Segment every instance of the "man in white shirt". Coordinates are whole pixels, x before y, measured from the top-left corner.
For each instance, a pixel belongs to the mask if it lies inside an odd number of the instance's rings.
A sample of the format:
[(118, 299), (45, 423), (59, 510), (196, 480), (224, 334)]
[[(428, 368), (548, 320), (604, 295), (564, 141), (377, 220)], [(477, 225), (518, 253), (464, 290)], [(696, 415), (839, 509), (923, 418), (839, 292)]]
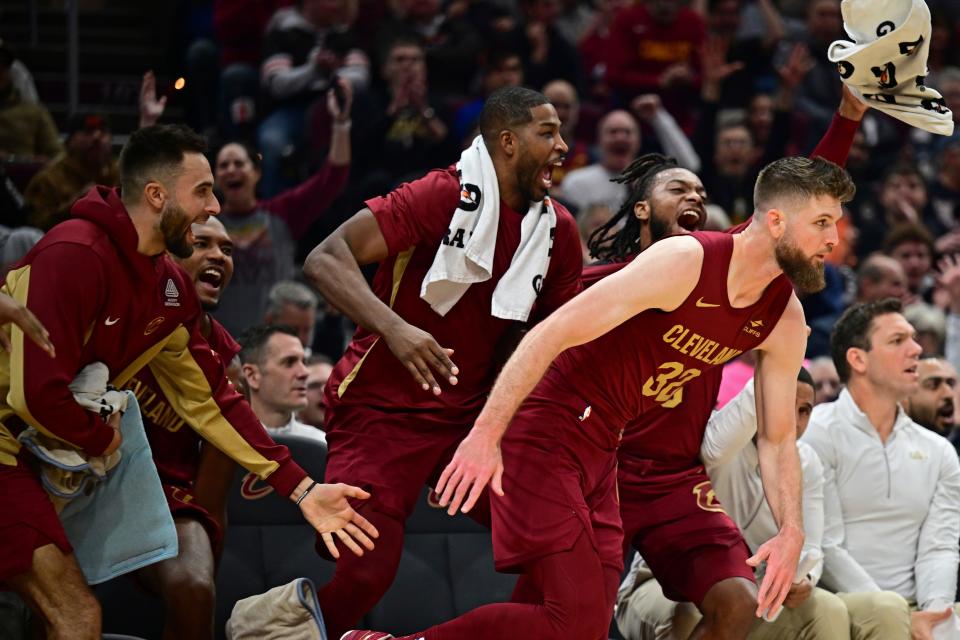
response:
[(825, 527), (823, 584), (838, 592), (895, 591), (916, 608), (901, 636), (921, 640), (931, 640), (934, 626), (956, 624), (948, 619), (955, 602), (960, 536), (960, 464), (955, 451), (947, 440), (913, 422), (900, 405), (918, 390), (918, 359), (922, 349), (914, 339), (915, 331), (901, 313), (901, 301), (889, 299), (851, 306), (840, 318), (831, 337), (831, 352), (841, 380), (847, 385), (836, 402), (816, 407), (804, 440), (817, 451), (824, 468)]
[(325, 443), (325, 435), (321, 430), (297, 421), (295, 412), (307, 407), (307, 386), (308, 370), (305, 364), (304, 349), (296, 330), (286, 325), (259, 325), (247, 330), (239, 340), (242, 347), (239, 355), (252, 409), (271, 436), (282, 435), (292, 435), (311, 438)]
[[(898, 640), (902, 637), (889, 622), (891, 614), (896, 618), (898, 605), (905, 626), (907, 612), (904, 600), (895, 594), (880, 592), (862, 599), (865, 614), (880, 616), (881, 623), (873, 633), (862, 633), (862, 624), (839, 597), (817, 586), (823, 567), (821, 545), (823, 530), (823, 471), (817, 454), (806, 444), (797, 442), (803, 475), (803, 515), (805, 540), (798, 569), (800, 573), (784, 603), (785, 609), (772, 623), (757, 618), (749, 635), (752, 640), (773, 639), (842, 640), (853, 637), (859, 640)], [(755, 441), (757, 426), (754, 386), (752, 379), (737, 396), (711, 417), (704, 435), (701, 456), (712, 482), (714, 496), (740, 528), (749, 547), (754, 550), (777, 534), (778, 527), (764, 496)], [(684, 640), (689, 637), (701, 616), (692, 604), (674, 602), (666, 598), (641, 559), (637, 557), (618, 594), (616, 618), (621, 631), (627, 640)], [(804, 434), (815, 402), (814, 383), (807, 369), (801, 369), (797, 384), (796, 405), (798, 438)]]

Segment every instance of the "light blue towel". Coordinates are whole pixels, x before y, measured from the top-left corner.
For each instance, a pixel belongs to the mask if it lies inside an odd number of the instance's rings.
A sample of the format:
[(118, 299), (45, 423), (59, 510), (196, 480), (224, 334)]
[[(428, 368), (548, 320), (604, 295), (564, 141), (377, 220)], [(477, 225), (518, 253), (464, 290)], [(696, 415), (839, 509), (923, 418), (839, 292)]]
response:
[(91, 493), (74, 498), (61, 511), (60, 518), (88, 584), (97, 584), (157, 562), (174, 557), (178, 554), (177, 534), (146, 436), (141, 414), (134, 394), (128, 391), (128, 407), (121, 420), (122, 443), (120, 449), (122, 456), (120, 463), (108, 473), (106, 480), (97, 483)]

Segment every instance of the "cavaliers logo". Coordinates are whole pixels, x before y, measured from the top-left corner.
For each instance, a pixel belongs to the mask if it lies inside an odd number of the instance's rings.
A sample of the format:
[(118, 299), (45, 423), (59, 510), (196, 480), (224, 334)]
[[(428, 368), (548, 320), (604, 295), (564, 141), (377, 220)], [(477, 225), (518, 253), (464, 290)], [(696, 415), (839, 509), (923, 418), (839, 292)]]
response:
[(440, 496), (436, 493), (435, 489), (431, 489), (428, 493), (426, 497), (426, 501), (428, 506), (435, 509), (442, 509), (446, 508), (440, 504)]
[(194, 499), (194, 496), (185, 490), (179, 487), (172, 487), (171, 492), (173, 499), (186, 504), (192, 503)]
[(242, 480), (240, 492), (243, 498), (247, 500), (255, 500), (263, 498), (273, 492), (273, 488), (268, 485), (262, 484), (259, 478), (253, 473), (247, 473)]
[(143, 335), (147, 336), (151, 334), (164, 322), (165, 318), (164, 316), (159, 316), (149, 322), (144, 331)]
[(461, 188), (459, 208), (467, 212), (475, 211), (480, 206), (481, 192), (479, 188), (475, 185), (467, 183), (464, 183)]
[(693, 487), (692, 492), (696, 497), (697, 506), (703, 510), (712, 512), (725, 513), (725, 512), (715, 494), (710, 481), (708, 480), (697, 484)]

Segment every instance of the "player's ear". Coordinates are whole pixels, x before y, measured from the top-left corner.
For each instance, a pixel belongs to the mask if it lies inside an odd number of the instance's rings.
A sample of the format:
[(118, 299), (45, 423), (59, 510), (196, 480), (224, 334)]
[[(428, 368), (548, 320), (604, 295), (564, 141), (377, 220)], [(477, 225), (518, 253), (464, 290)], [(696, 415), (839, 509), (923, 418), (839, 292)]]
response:
[(518, 137), (512, 130), (506, 129), (499, 133), (498, 139), (501, 151), (508, 158), (513, 157), (518, 151)]
[(634, 206), (634, 214), (636, 218), (642, 222), (648, 222), (650, 218), (650, 208), (649, 203), (645, 200), (640, 200)]
[(764, 215), (767, 225), (773, 238), (778, 239), (783, 236), (786, 231), (786, 226), (787, 222), (785, 213), (778, 209), (768, 209)]

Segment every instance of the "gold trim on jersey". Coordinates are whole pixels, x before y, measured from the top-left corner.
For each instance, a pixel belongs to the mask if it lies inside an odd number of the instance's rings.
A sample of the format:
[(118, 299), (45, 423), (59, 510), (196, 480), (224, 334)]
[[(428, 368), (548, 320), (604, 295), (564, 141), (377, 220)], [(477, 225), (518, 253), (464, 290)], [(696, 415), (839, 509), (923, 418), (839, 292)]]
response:
[[(398, 254), (394, 263), (392, 281), (392, 288), (389, 302), (389, 306), (392, 310), (397, 295), (402, 278), (416, 247), (414, 246)], [(355, 379), (367, 357), (378, 342), (380, 338), (379, 335), (373, 342), (348, 375), (343, 380), (338, 387), (337, 392), (338, 398), (342, 397), (351, 383)]]
[(279, 467), (277, 462), (267, 459), (248, 443), (223, 415), (220, 407), (214, 398), (210, 384), (189, 348), (190, 334), (182, 325), (177, 327), (165, 343), (163, 350), (149, 362), (149, 366), (161, 390), (172, 408), (201, 436), (236, 462), (262, 479), (266, 478)]

